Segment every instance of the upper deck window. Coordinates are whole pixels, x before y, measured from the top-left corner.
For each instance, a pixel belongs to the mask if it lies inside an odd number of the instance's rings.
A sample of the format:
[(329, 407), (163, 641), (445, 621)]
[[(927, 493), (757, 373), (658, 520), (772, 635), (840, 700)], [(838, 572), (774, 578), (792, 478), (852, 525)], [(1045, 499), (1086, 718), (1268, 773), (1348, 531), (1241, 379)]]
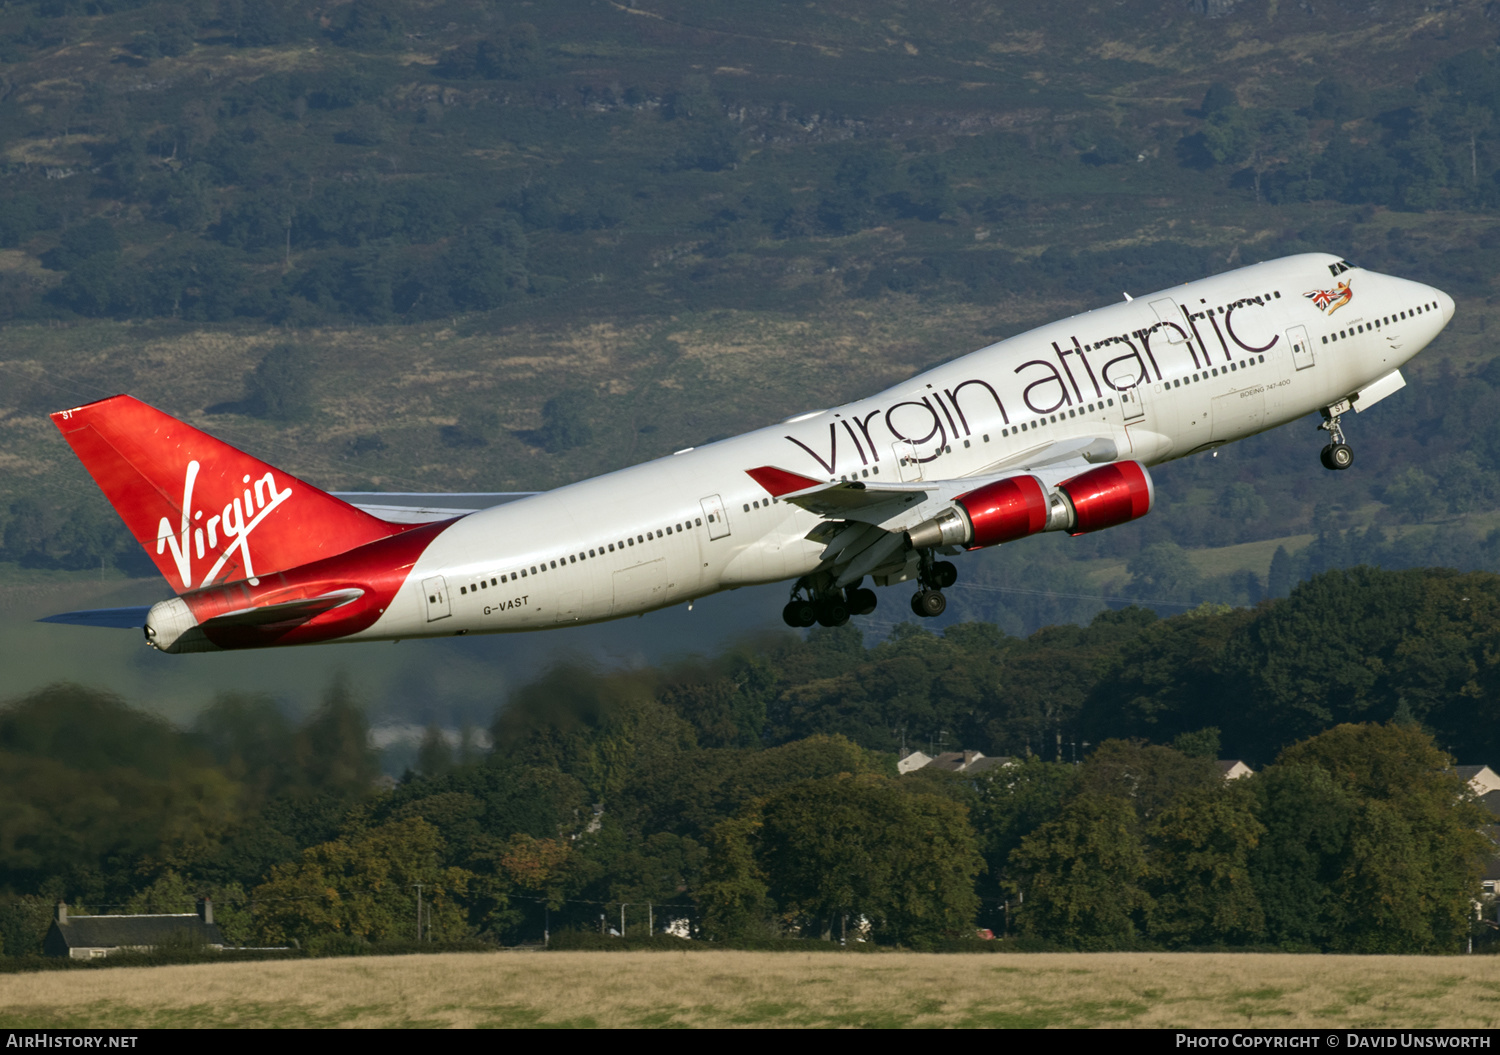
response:
[(1356, 266), (1345, 260), (1341, 260), (1336, 263), (1330, 264), (1328, 266), (1331, 273), (1335, 277), (1347, 271), (1351, 270)]

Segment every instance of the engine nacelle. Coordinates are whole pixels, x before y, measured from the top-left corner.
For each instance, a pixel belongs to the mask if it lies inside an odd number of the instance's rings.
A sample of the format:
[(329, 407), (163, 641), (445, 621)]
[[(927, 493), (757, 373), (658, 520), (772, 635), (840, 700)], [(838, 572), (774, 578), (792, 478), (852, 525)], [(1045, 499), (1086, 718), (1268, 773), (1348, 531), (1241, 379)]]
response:
[(1146, 515), (1154, 505), (1154, 484), (1146, 468), (1137, 461), (1123, 461), (1100, 466), (1061, 483), (1058, 488), (1067, 498), (1074, 512), (1073, 523), (1066, 528), (1072, 536), (1120, 525)]
[(1030, 475), (1019, 475), (990, 483), (957, 497), (954, 506), (909, 531), (908, 538), (914, 548), (954, 545), (978, 548), (1009, 542), (1046, 530), (1066, 528), (1071, 522), (1071, 510), (1060, 495), (1049, 495), (1040, 480)]
[(1097, 467), (1061, 483), (1050, 495), (1039, 479), (1031, 475), (1019, 475), (994, 482), (955, 498), (956, 505), (906, 532), (911, 547), (918, 549), (950, 545), (978, 548), (1009, 542), (1040, 532), (1062, 530), (1077, 535), (1110, 527), (1144, 516), (1154, 503), (1154, 486), (1145, 467), (1133, 460)]

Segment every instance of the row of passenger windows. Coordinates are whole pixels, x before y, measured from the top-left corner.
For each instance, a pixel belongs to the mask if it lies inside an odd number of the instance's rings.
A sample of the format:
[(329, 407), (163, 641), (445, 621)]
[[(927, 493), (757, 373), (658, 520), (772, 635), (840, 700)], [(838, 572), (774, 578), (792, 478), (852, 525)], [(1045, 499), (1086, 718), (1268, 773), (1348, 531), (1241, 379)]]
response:
[(1222, 367), (1215, 367), (1195, 373), (1189, 377), (1167, 380), (1163, 383), (1168, 387), (1174, 388), (1215, 377), (1242, 369), (1247, 369), (1253, 365), (1265, 363), (1265, 356), (1262, 354), (1257, 356), (1253, 355), (1242, 361), (1233, 361)]
[[(1268, 302), (1274, 299), (1278, 299), (1282, 296), (1279, 291), (1273, 291), (1265, 294), (1258, 298), (1254, 297), (1245, 297), (1226, 306), (1208, 307), (1202, 313), (1207, 316), (1226, 316), (1230, 309), (1242, 307), (1246, 304), (1256, 301), (1263, 302)], [(1200, 299), (1200, 304), (1207, 302)]]
[[(1114, 407), (1113, 397), (1104, 401), (1097, 403), (1090, 403), (1083, 407), (1069, 410), (1048, 416), (1012, 427), (1002, 429), (1002, 438), (1008, 436), (1037, 429), (1051, 423), (1103, 410), (1107, 406)], [(987, 435), (984, 438), (987, 443), (989, 439)]]
[[(627, 538), (620, 541), (602, 544), (588, 550), (542, 562), (538, 565), (481, 579), (467, 586), (460, 586), (460, 594), (464, 595), (543, 573), (593, 558), (602, 557), (609, 553), (621, 551), (697, 527), (703, 527), (703, 518), (699, 517)], [(708, 520), (713, 523), (717, 518), (710, 514)]]
[(1358, 324), (1352, 328), (1338, 331), (1333, 334), (1322, 336), (1322, 344), (1327, 344), (1369, 331), (1373, 332), (1383, 326), (1388, 326), (1394, 321), (1405, 320), (1426, 312), (1438, 310), (1438, 302), (1431, 302), (1406, 311), (1402, 311), (1389, 316), (1375, 319), (1373, 323), (1365, 324)]

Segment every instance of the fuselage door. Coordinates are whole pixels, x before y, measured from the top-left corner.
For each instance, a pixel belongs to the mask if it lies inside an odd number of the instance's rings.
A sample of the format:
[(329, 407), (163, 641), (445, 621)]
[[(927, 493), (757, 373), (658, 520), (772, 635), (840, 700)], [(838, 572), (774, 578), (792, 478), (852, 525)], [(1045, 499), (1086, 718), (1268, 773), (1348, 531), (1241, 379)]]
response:
[(1191, 346), (1188, 332), (1183, 324), (1182, 315), (1175, 301), (1169, 297), (1151, 301), (1150, 305), (1160, 324), (1159, 332), (1163, 333), (1168, 344), (1173, 346), (1186, 345)]
[(710, 541), (729, 536), (731, 533), (721, 496), (715, 494), (703, 498), (700, 503), (704, 515), (705, 523), (708, 528)]
[(1138, 383), (1133, 387), (1120, 392), (1121, 407), (1126, 425), (1140, 422), (1145, 416), (1145, 401), (1144, 392), (1146, 387), (1144, 383)]
[(451, 614), (445, 578), (440, 575), (423, 580), (422, 584), (427, 616), (429, 622), (449, 617)]
[(918, 452), (914, 443), (903, 441), (899, 441), (893, 444), (893, 449), (900, 479), (904, 482), (914, 482), (923, 480), (923, 463), (919, 459)]
[(1313, 349), (1305, 327), (1299, 325), (1291, 327), (1286, 333), (1292, 350), (1292, 357), (1295, 369), (1300, 371), (1315, 365)]

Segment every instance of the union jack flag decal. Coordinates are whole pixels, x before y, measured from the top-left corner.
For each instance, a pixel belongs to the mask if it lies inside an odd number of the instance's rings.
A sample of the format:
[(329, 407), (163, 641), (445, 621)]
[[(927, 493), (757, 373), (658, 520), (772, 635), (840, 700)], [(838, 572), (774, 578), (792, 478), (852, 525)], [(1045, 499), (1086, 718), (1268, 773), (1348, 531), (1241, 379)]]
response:
[(1316, 290), (1307, 292), (1303, 295), (1312, 301), (1314, 305), (1326, 314), (1330, 315), (1343, 306), (1350, 302), (1352, 298), (1352, 290), (1348, 282), (1340, 282), (1333, 290)]

